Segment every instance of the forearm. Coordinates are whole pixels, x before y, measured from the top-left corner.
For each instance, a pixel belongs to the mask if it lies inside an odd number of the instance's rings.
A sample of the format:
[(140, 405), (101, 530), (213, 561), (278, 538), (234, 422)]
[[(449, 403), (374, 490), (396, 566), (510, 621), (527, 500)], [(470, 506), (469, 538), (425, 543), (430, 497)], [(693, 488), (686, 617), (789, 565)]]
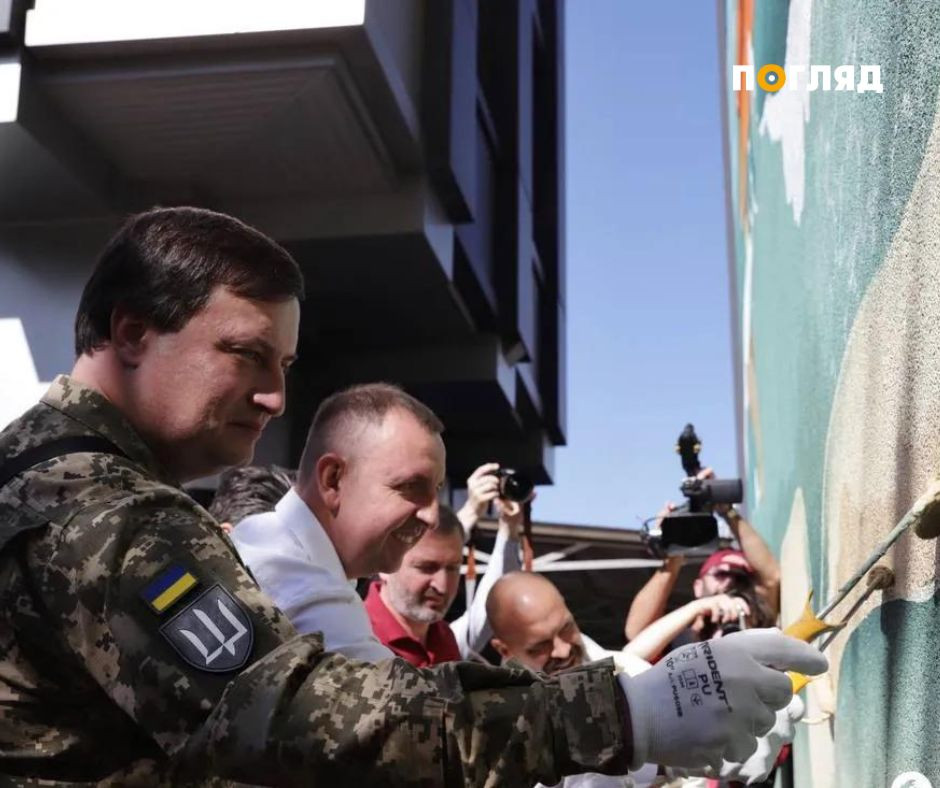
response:
[(766, 543), (754, 527), (732, 508), (724, 516), (748, 561), (754, 569), (759, 585), (764, 589), (764, 596), (775, 615), (779, 610), (780, 567), (776, 558)]
[(479, 582), (470, 608), (451, 624), (462, 658), (467, 659), (470, 655), (483, 649), (492, 635), (486, 613), (486, 601), (489, 593), (496, 581), (505, 574), (521, 567), (519, 555), (519, 541), (509, 538), (508, 527), (501, 524), (498, 531), (492, 552), (485, 571)]
[(698, 614), (697, 602), (693, 601), (660, 618), (645, 628), (625, 646), (624, 651), (645, 660), (650, 661), (662, 654), (670, 643), (684, 630), (692, 624)]
[(663, 616), (670, 595), (674, 587), (683, 563), (682, 556), (671, 556), (665, 560), (662, 568), (658, 570), (635, 596), (628, 612), (625, 624), (625, 633), (627, 640), (631, 640), (651, 624)]
[[(251, 669), (228, 689), (216, 712), (220, 721), (242, 705), (247, 693), (267, 695), (270, 714), (257, 716), (234, 729), (231, 725), (209, 725), (198, 752), (209, 755), (211, 774), (242, 781), (281, 785), (308, 784), (311, 773), (323, 784), (349, 785), (356, 780), (379, 785), (452, 785), (459, 786), (555, 784), (566, 774), (588, 772), (625, 773), (632, 753), (627, 738), (629, 728), (626, 705), (608, 664), (564, 673), (545, 681), (522, 669), (500, 669), (468, 663), (452, 663), (421, 671), (398, 659), (373, 666), (322, 653), (318, 658), (285, 650), (264, 670)], [(291, 765), (280, 772), (255, 770), (253, 763), (272, 762), (275, 749), (280, 763)], [(286, 696), (284, 682), (268, 683), (271, 673), (294, 677), (286, 684), (298, 687), (293, 697)], [(272, 750), (272, 758), (258, 758), (259, 750)]]

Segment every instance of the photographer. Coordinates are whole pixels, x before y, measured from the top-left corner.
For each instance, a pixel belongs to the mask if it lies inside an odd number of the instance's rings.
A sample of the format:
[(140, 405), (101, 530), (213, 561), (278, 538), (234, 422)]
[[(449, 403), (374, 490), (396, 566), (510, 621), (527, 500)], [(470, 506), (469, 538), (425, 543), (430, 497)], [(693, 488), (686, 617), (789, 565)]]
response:
[[(714, 509), (728, 524), (742, 550), (717, 550), (706, 561), (692, 587), (696, 599), (727, 593), (732, 590), (751, 593), (764, 605), (771, 620), (775, 620), (779, 610), (780, 572), (779, 564), (767, 545), (754, 528), (730, 504), (715, 504)], [(674, 587), (684, 562), (682, 554), (667, 557), (662, 568), (655, 573), (634, 598), (626, 619), (625, 633), (628, 640), (632, 641), (647, 627), (664, 615), (668, 599)], [(695, 476), (702, 480), (714, 479), (715, 475), (711, 468), (705, 468)], [(676, 508), (669, 502), (658, 515), (661, 519)]]
[[(624, 651), (647, 661), (654, 660), (672, 644), (678, 644), (678, 639), (685, 633), (682, 642), (718, 638), (736, 631), (774, 626), (774, 618), (768, 607), (751, 589), (733, 589), (726, 593), (703, 596), (661, 617), (645, 628), (629, 642)], [(712, 555), (720, 562), (723, 558), (722, 553), (732, 551), (721, 551)]]

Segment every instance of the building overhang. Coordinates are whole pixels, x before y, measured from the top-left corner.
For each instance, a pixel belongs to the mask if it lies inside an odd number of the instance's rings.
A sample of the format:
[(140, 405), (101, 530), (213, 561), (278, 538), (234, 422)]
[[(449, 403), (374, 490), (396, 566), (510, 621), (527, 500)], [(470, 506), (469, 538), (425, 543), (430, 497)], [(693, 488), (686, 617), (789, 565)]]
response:
[(167, 0), (129, 3), (106, 0), (39, 0), (26, 17), (23, 54), (0, 71), (0, 133), (23, 140), (19, 169), (39, 183), (16, 200), (0, 200), (0, 220), (19, 221), (51, 218), (46, 198), (80, 183), (92, 199), (59, 209), (67, 215), (136, 209), (160, 202), (208, 204), (280, 201), (325, 203), (393, 193), (421, 161), (415, 67), (402, 52), (418, 51), (421, 22), (418, 3), (401, 3), (392, 25), (377, 1), (347, 0), (341, 2), (270, 0), (264, 3)]

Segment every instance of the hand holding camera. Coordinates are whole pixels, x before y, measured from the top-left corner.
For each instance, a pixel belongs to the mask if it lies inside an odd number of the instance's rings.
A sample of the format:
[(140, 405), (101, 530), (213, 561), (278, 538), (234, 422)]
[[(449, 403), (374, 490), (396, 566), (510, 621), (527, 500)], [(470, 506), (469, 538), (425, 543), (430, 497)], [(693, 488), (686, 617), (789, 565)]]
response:
[(510, 537), (517, 540), (524, 515), (524, 506), (535, 497), (534, 484), (530, 478), (514, 469), (505, 467), (501, 467), (499, 463), (489, 462), (478, 467), (467, 479), (468, 499), (457, 515), (468, 529), (484, 514), (492, 502), (497, 515), (510, 529)]
[(699, 459), (701, 444), (692, 424), (687, 424), (680, 435), (676, 445), (686, 477), (680, 485), (680, 490), (687, 500), (686, 504), (676, 508), (655, 521), (652, 525), (644, 524), (644, 538), (650, 551), (659, 558), (677, 554), (709, 554), (718, 548), (718, 535), (717, 522), (711, 511), (743, 501), (743, 486), (740, 479), (717, 479), (711, 469), (703, 469)]
[(751, 612), (750, 608), (745, 600), (739, 597), (726, 594), (701, 597), (693, 603), (698, 611), (698, 615), (692, 628), (700, 629), (705, 625), (705, 618), (715, 632), (716, 637), (736, 631), (746, 629), (746, 621)]

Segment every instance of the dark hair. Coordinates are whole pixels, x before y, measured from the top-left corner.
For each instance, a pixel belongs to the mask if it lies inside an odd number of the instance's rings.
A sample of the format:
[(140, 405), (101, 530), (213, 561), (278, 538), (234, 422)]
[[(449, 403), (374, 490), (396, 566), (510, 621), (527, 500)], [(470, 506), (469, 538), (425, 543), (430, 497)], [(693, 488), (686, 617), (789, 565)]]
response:
[(114, 308), (119, 305), (148, 322), (160, 332), (178, 332), (206, 303), (215, 287), (225, 286), (238, 296), (263, 301), (278, 301), (292, 298), (303, 299), (304, 285), (300, 269), (289, 253), (267, 236), (230, 216), (199, 208), (176, 207), (155, 209), (130, 217), (108, 243), (83, 291), (75, 322), (75, 349), (78, 356), (99, 349), (110, 340), (110, 322)]
[[(752, 585), (733, 589), (726, 592), (729, 596), (743, 600), (747, 604), (750, 611), (747, 623), (748, 628), (763, 628), (775, 626), (775, 617), (769, 605), (760, 595)], [(720, 625), (707, 619), (699, 635), (700, 639), (705, 640), (714, 637), (720, 628), (725, 634), (732, 631), (738, 631), (740, 627), (736, 624), (726, 625)]]
[(333, 394), (322, 401), (313, 418), (299, 466), (299, 475), (302, 480), (308, 479), (312, 473), (319, 457), (329, 451), (340, 451), (337, 445), (337, 434), (342, 427), (358, 421), (379, 425), (390, 410), (401, 409), (410, 413), (430, 432), (438, 434), (444, 431), (444, 425), (432, 410), (397, 386), (386, 383), (371, 383), (353, 386)]
[(220, 523), (227, 522), (235, 525), (250, 515), (273, 511), (277, 503), (290, 489), (296, 476), (295, 472), (274, 465), (270, 466), (248, 466), (230, 469), (221, 475), (218, 487), (209, 509), (210, 514)]
[(452, 508), (444, 504), (439, 504), (439, 514), (437, 527), (434, 529), (434, 533), (442, 537), (450, 537), (453, 535), (458, 534), (463, 542), (465, 533), (463, 525)]

